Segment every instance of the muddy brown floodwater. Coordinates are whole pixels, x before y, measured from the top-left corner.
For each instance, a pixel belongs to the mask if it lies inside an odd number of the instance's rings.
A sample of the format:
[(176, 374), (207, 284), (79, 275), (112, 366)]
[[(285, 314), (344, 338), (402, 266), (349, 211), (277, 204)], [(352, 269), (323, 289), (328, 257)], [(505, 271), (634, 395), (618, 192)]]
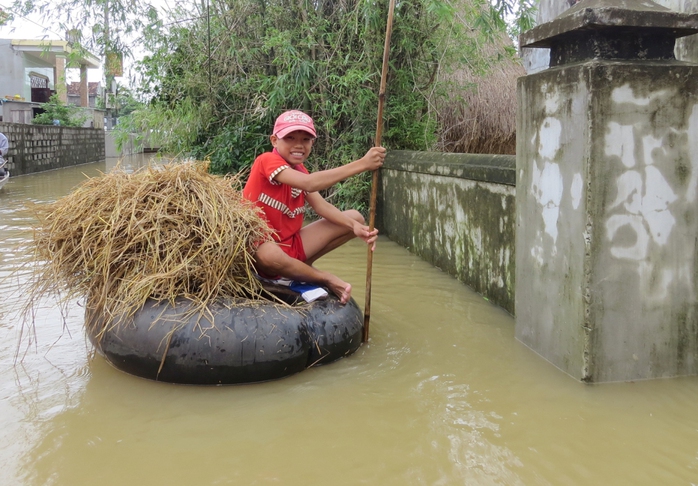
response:
[[(93, 352), (82, 331), (82, 309), (76, 305), (64, 321), (54, 302), (43, 303), (36, 315), (36, 336), (22, 339), (22, 360), (14, 362), (21, 334), (16, 308), (21, 302), (22, 265), (28, 258), (19, 248), (31, 237), (32, 214), (28, 203), (52, 201), (66, 194), (85, 177), (112, 168), (114, 160), (11, 179), (0, 193), (0, 455), (0, 485), (169, 485), (379, 485), (698, 485), (698, 377), (590, 386), (575, 382), (514, 340), (514, 319), (460, 283), (383, 237), (373, 260), (370, 342), (349, 358), (277, 381), (253, 385), (218, 387), (177, 386), (142, 380), (115, 370)], [(319, 260), (318, 264), (354, 284), (354, 298), (363, 307), (366, 257), (364, 245), (356, 241)], [(142, 156), (124, 162), (136, 166), (146, 163)]]

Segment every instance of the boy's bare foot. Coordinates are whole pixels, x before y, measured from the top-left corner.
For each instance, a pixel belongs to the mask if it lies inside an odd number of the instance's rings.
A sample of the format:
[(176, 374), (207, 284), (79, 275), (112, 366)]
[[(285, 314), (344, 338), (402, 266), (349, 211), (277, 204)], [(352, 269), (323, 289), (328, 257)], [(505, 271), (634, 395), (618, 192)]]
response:
[(351, 296), (351, 284), (347, 283), (336, 277), (332, 276), (327, 285), (332, 293), (333, 293), (340, 299), (340, 303), (345, 304), (348, 302)]

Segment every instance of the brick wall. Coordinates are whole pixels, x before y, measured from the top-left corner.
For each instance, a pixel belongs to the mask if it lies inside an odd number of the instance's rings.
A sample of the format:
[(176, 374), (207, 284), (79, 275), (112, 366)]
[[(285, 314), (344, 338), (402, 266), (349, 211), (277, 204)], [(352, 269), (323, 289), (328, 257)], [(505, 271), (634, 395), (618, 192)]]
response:
[(0, 131), (8, 138), (10, 146), (7, 168), (13, 176), (21, 175), (72, 166), (98, 161), (105, 159), (105, 131), (100, 129), (17, 124), (0, 122)]

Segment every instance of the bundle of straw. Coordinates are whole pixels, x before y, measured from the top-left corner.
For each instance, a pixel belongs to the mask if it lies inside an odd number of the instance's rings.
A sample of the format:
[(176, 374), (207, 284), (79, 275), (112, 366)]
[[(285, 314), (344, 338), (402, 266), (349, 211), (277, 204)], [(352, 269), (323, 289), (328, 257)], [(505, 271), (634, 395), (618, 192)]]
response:
[[(107, 174), (87, 180), (70, 194), (38, 211), (39, 223), (35, 231), (34, 248), (38, 275), (34, 280), (32, 301), (41, 295), (59, 292), (64, 298), (85, 297), (90, 310), (104, 317), (95, 322), (109, 322), (113, 316), (133, 315), (150, 298), (173, 301), (178, 297), (186, 297), (202, 307), (219, 298), (258, 298), (262, 289), (253, 275), (252, 254), (254, 246), (270, 239), (270, 230), (254, 206), (242, 198), (238, 177), (219, 177), (208, 174), (206, 163), (173, 163), (159, 167), (152, 167), (130, 174), (118, 168)], [(91, 330), (96, 336), (102, 330)]]

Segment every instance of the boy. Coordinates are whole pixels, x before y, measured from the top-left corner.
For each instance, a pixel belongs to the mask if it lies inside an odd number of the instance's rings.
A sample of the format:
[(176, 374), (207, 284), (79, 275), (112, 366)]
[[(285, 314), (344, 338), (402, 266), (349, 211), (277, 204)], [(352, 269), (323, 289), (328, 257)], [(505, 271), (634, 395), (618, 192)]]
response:
[[(264, 243), (258, 247), (254, 256), (256, 270), (262, 273), (325, 286), (339, 298), (341, 303), (347, 303), (351, 295), (351, 285), (330, 273), (321, 271), (312, 266), (317, 259), (355, 237), (359, 237), (374, 249), (378, 230), (369, 231), (361, 214), (356, 210), (341, 211), (325, 200), (318, 192), (360, 172), (377, 170), (383, 163), (387, 149), (373, 146), (362, 158), (343, 166), (310, 174), (303, 165), (309, 156), (316, 136), (313, 120), (306, 114), (300, 111), (292, 110), (281, 114), (277, 119), (270, 139), (274, 149), (257, 157), (253, 164), (249, 178), (243, 191), (244, 197), (256, 203), (263, 211), (270, 227), (275, 230), (274, 241)], [(303, 227), (303, 216), (306, 201), (322, 219)]]

